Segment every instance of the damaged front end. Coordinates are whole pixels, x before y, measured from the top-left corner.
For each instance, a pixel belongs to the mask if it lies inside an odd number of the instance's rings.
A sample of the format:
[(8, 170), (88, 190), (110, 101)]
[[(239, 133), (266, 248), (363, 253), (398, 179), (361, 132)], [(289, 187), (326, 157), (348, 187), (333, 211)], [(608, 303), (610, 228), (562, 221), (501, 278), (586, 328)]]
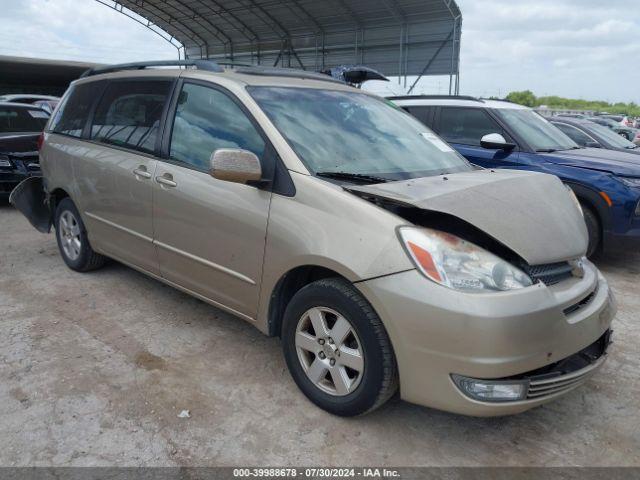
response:
[(50, 233), (53, 221), (49, 198), (45, 190), (43, 177), (39, 176), (33, 176), (22, 181), (18, 186), (14, 188), (9, 197), (10, 203), (26, 217), (32, 225), (39, 231), (43, 233)]
[(585, 254), (587, 246), (587, 234), (582, 215), (559, 180), (553, 176), (524, 172), (493, 171), (486, 170), (363, 186), (344, 186), (347, 190), (405, 219), (413, 225), (431, 230), (427, 234), (433, 237), (433, 232), (443, 232), (470, 243), (517, 267), (533, 281), (552, 285), (574, 275), (576, 264)]

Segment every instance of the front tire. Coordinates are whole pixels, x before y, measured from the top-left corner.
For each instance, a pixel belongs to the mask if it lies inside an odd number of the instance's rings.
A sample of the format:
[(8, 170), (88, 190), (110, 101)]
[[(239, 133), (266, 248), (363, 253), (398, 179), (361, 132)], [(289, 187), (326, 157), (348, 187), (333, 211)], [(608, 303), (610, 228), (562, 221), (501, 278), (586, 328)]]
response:
[(79, 272), (86, 272), (100, 268), (104, 265), (106, 258), (93, 250), (90, 246), (85, 227), (79, 213), (72, 200), (67, 197), (60, 201), (57, 206), (55, 216), (55, 223), (56, 237), (61, 256), (68, 267)]
[(596, 213), (588, 206), (581, 202), (581, 205), (588, 233), (589, 241), (587, 253), (587, 257), (591, 258), (598, 254), (601, 248), (602, 234), (600, 222)]
[(338, 278), (328, 278), (311, 283), (296, 293), (288, 305), (284, 315), (282, 334), (284, 356), (293, 379), (305, 395), (319, 407), (335, 415), (352, 416), (364, 414), (381, 406), (396, 392), (398, 385), (398, 376), (395, 358), (389, 337), (380, 319), (371, 306), (355, 287), (345, 280)]

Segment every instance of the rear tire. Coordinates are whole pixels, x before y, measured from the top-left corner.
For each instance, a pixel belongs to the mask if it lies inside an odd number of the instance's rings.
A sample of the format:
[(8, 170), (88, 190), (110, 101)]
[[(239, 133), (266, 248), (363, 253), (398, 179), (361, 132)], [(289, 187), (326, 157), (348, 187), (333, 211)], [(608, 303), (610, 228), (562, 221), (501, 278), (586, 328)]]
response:
[(310, 400), (322, 409), (339, 416), (352, 416), (364, 414), (381, 406), (396, 392), (398, 385), (397, 367), (391, 342), (380, 319), (368, 302), (352, 284), (342, 278), (328, 278), (311, 283), (296, 293), (286, 308), (283, 321), (282, 334), (283, 351), (290, 372), (297, 385)]
[(581, 202), (584, 217), (587, 228), (589, 239), (589, 243), (587, 253), (587, 257), (591, 258), (599, 253), (601, 249), (602, 233), (599, 219), (596, 213), (588, 206)]
[(86, 230), (79, 213), (72, 200), (68, 197), (61, 200), (58, 204), (56, 210), (54, 223), (56, 232), (56, 237), (61, 256), (68, 267), (79, 272), (88, 272), (102, 267), (107, 258), (95, 252), (91, 247), (88, 238)]

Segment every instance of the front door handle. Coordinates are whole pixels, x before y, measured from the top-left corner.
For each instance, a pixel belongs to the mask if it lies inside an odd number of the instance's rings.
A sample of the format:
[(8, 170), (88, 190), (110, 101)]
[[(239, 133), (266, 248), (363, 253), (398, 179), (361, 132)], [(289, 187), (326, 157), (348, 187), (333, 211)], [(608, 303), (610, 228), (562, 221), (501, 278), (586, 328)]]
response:
[(149, 173), (144, 165), (140, 165), (138, 168), (133, 170), (134, 176), (139, 177), (147, 179), (151, 178), (151, 173)]
[(164, 186), (169, 187), (176, 187), (177, 183), (173, 181), (173, 178), (171, 174), (163, 174), (165, 175), (155, 177), (156, 182)]

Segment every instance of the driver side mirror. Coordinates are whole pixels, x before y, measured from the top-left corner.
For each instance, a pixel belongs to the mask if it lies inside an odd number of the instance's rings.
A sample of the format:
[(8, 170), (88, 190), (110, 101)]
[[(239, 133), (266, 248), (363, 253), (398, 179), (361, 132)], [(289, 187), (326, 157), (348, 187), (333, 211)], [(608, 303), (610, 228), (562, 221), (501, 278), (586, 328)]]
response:
[(210, 159), (210, 168), (209, 172), (212, 177), (220, 180), (243, 184), (258, 182), (262, 179), (262, 171), (260, 161), (256, 155), (249, 151), (241, 149), (217, 149), (213, 153)]
[(509, 151), (513, 150), (516, 146), (515, 144), (509, 143), (506, 140), (501, 134), (497, 133), (493, 133), (484, 136), (481, 140), (481, 146), (486, 149), (493, 149)]

